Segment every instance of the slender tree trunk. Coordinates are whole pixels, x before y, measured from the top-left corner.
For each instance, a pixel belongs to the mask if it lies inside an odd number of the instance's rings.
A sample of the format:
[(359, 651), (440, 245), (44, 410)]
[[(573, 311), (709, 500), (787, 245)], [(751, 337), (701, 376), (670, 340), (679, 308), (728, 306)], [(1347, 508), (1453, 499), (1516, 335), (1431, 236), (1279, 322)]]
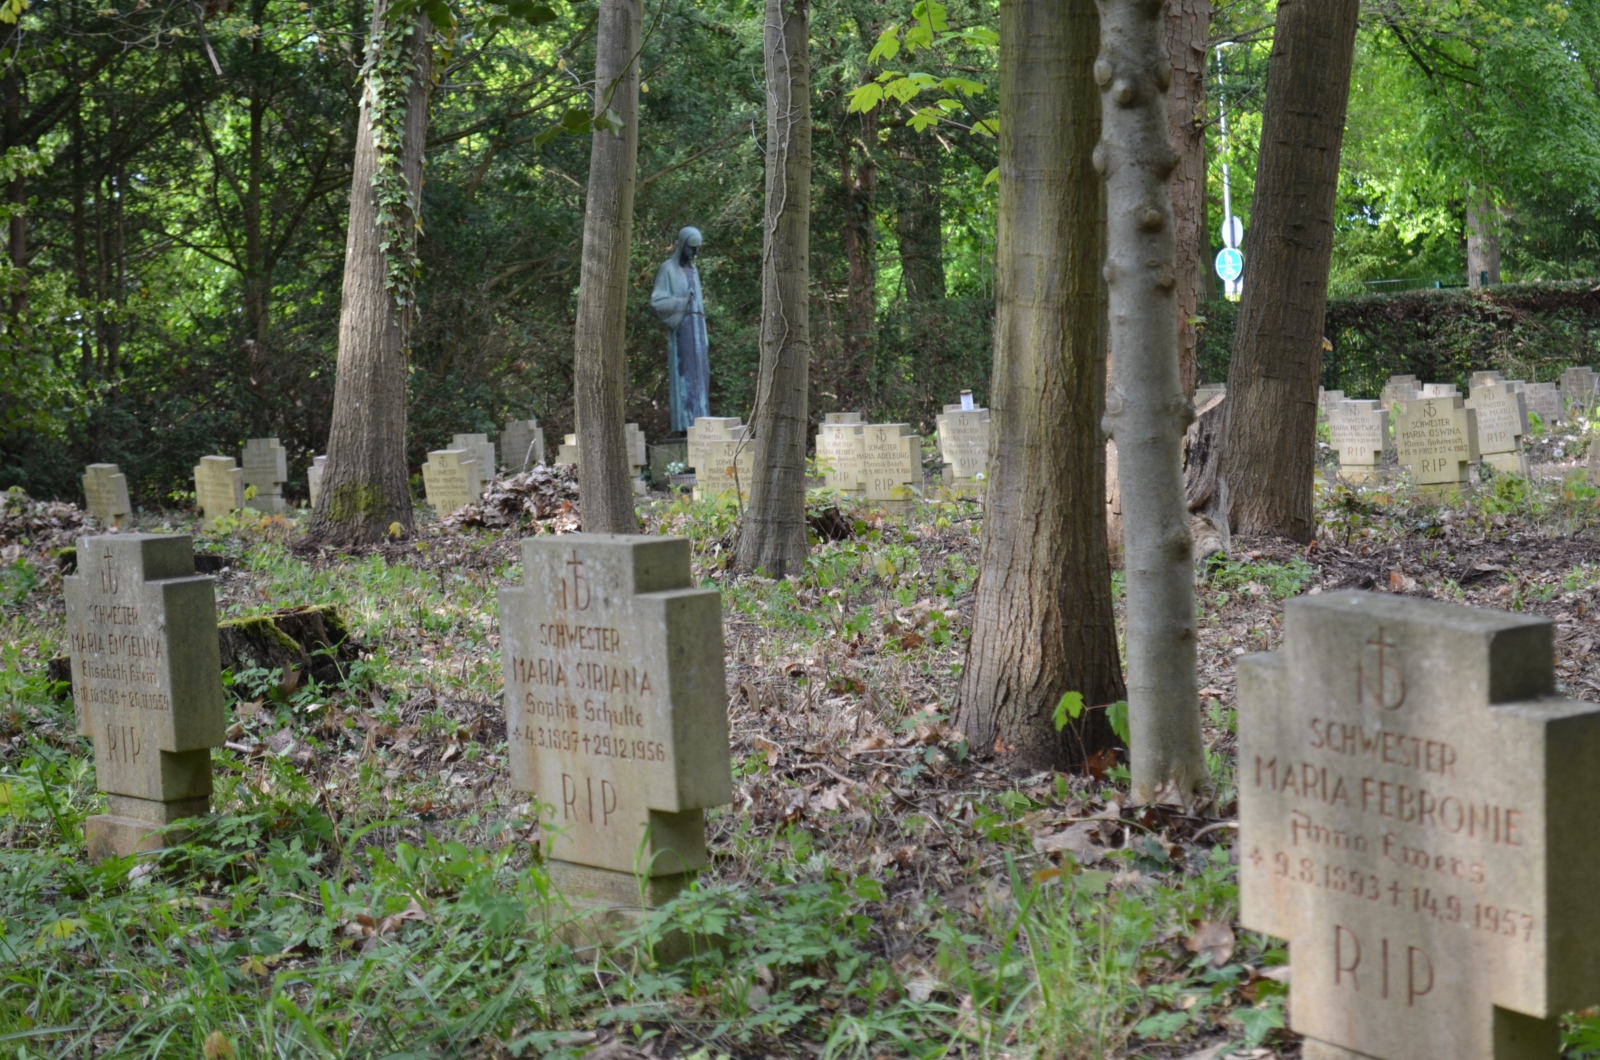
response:
[(1478, 288), (1501, 283), (1500, 214), (1487, 190), (1473, 187), (1468, 189), (1466, 223), (1467, 284), (1469, 288)]
[(942, 251), (942, 209), (940, 181), (940, 164), (936, 154), (937, 144), (922, 136), (917, 136), (900, 154), (900, 188), (895, 221), (905, 295), (913, 302), (939, 301), (947, 297)]
[[(336, 545), (379, 542), (396, 523), (401, 533), (409, 535), (414, 527), (406, 452), (407, 362), (413, 306), (397, 304), (396, 294), (388, 287), (389, 263), (374, 183), (380, 169), (372, 124), (373, 88), (371, 78), (363, 88), (355, 149), (332, 421), (322, 485), (309, 530), (311, 539)], [(405, 230), (415, 240), (421, 208), (423, 155), (431, 84), (431, 23), (420, 11), (406, 44), (413, 70), (406, 106), (399, 162), (406, 193)], [(368, 48), (378, 47), (384, 27), (384, 0), (376, 0)]]
[(1175, 274), (1180, 379), (1185, 397), (1192, 398), (1197, 386), (1197, 333), (1194, 320), (1197, 315), (1200, 286), (1207, 264), (1201, 251), (1206, 235), (1206, 182), (1205, 141), (1206, 115), (1206, 63), (1212, 7), (1210, 0), (1165, 0), (1165, 50), (1172, 72), (1167, 109), (1171, 144), (1179, 159), (1172, 180), (1173, 222), (1177, 250)]
[(1243, 293), (1228, 378), (1228, 430), (1224, 452), (1232, 528), (1237, 533), (1278, 534), (1303, 543), (1314, 535), (1312, 496), (1316, 409), (1339, 165), (1357, 25), (1358, 0), (1279, 0), (1268, 75), (1260, 150), (1244, 256)]
[(1117, 652), (1104, 518), (1104, 446), (1101, 429), (1106, 363), (1101, 262), (1104, 245), (1104, 198), (1090, 159), (1100, 133), (1100, 107), (1091, 71), (1100, 30), (1093, 0), (1001, 0), (999, 187), (995, 351), (990, 407), (992, 418), (986, 517), (971, 639), (958, 692), (957, 719), (976, 747), (1029, 766), (1075, 767), (1116, 740), (1102, 710), (1091, 710), (1059, 733), (1052, 718), (1063, 693), (1079, 692), (1090, 707), (1121, 700), (1124, 692)]
[(767, 131), (760, 375), (753, 415), (755, 475), (734, 558), (737, 568), (781, 577), (801, 572), (807, 553), (805, 506), (805, 466), (809, 361), (811, 354), (809, 327), (809, 238), (812, 159), (808, 38), (809, 0), (766, 0), (764, 40), (767, 95)]
[[(874, 228), (877, 170), (873, 149), (877, 138), (878, 114), (876, 109), (860, 114), (860, 141), (841, 135), (841, 177), (843, 185), (845, 212), (842, 239), (847, 261), (847, 279), (843, 368), (837, 390), (841, 407), (852, 407), (868, 399), (873, 372), (876, 302)], [(852, 157), (859, 160), (852, 167)]]
[(625, 388), (627, 377), (625, 330), (637, 153), (639, 74), (637, 56), (642, 30), (642, 0), (601, 0), (596, 48), (595, 117), (585, 215), (582, 265), (575, 331), (575, 394), (583, 530), (601, 533), (637, 533), (638, 524), (627, 460), (625, 429)]
[(1117, 443), (1122, 489), (1132, 791), (1135, 800), (1187, 803), (1208, 781), (1200, 724), (1191, 539), (1182, 475), (1182, 439), (1193, 413), (1181, 382), (1176, 288), (1174, 210), (1169, 182), (1180, 157), (1171, 147), (1166, 95), (1174, 70), (1167, 64), (1160, 8), (1143, 0), (1100, 0), (1101, 50), (1093, 71), (1102, 91), (1104, 138), (1096, 152), (1096, 165), (1105, 177), (1107, 198), (1107, 283), (1114, 381), (1106, 402), (1106, 422)]

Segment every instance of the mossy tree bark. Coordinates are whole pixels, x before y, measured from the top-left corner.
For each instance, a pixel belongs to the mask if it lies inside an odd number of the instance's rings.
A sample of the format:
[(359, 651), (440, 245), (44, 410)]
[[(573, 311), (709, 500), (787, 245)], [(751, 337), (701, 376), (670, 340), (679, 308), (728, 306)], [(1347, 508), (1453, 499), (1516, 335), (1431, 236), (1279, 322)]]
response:
[(1031, 767), (1082, 767), (1087, 756), (1115, 744), (1104, 710), (1090, 710), (1060, 732), (1053, 722), (1062, 694), (1077, 691), (1091, 707), (1122, 699), (1104, 519), (1104, 445), (1100, 429), (1106, 371), (1101, 262), (1104, 244), (1104, 199), (1090, 160), (1100, 133), (1100, 109), (1091, 71), (1099, 29), (1093, 0), (1001, 0), (999, 191), (995, 353), (991, 392), (990, 476), (972, 635), (958, 692), (957, 720), (976, 748)]
[(1250, 228), (1242, 246), (1245, 263), (1242, 294), (1228, 377), (1228, 427), (1224, 452), (1230, 521), (1235, 533), (1277, 534), (1304, 543), (1315, 534), (1312, 491), (1315, 448), (1315, 423), (1339, 166), (1360, 0), (1279, 0), (1270, 59)]
[(1094, 159), (1105, 180), (1107, 203), (1107, 281), (1113, 380), (1106, 402), (1106, 425), (1116, 442), (1122, 490), (1132, 794), (1136, 800), (1188, 803), (1207, 781), (1197, 693), (1197, 654), (1191, 542), (1182, 471), (1182, 439), (1192, 413), (1180, 374), (1175, 264), (1177, 251), (1170, 180), (1179, 160), (1170, 142), (1166, 95), (1173, 72), (1164, 45), (1161, 0), (1100, 0), (1101, 48), (1092, 70), (1102, 93), (1103, 137)]
[[(329, 544), (365, 544), (380, 541), (395, 527), (403, 537), (414, 531), (413, 512), (406, 455), (407, 363), (413, 306), (398, 299), (389, 285), (391, 247), (386, 249), (388, 234), (381, 223), (375, 179), (380, 167), (373, 126), (374, 80), (367, 78), (361, 99), (353, 167), (334, 400), (323, 482), (309, 528), (310, 539)], [(414, 242), (420, 216), (424, 151), (431, 86), (431, 22), (419, 11), (406, 41), (414, 74), (406, 98), (399, 157), (400, 173), (406, 192), (399, 225)], [(385, 0), (376, 0), (368, 48), (376, 48), (383, 35)]]
[(585, 211), (583, 252), (575, 331), (575, 403), (582, 527), (589, 533), (637, 533), (638, 525), (627, 461), (625, 429), (625, 388), (627, 376), (625, 328), (637, 155), (639, 76), (637, 57), (642, 30), (642, 0), (601, 0), (597, 30), (594, 110), (595, 118)]
[(806, 560), (805, 465), (811, 344), (809, 330), (809, 235), (812, 162), (808, 38), (809, 0), (766, 0), (765, 53), (767, 95), (766, 193), (760, 371), (752, 421), (755, 475), (735, 552), (735, 568), (780, 577), (800, 573)]

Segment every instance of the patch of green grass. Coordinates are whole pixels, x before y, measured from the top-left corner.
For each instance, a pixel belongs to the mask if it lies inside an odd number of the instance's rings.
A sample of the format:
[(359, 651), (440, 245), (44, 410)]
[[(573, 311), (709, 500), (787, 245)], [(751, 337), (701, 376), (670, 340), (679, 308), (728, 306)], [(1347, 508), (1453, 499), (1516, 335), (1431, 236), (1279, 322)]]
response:
[(1297, 595), (1307, 587), (1316, 576), (1316, 568), (1305, 559), (1295, 558), (1285, 563), (1228, 561), (1215, 565), (1210, 574), (1210, 583), (1219, 591), (1246, 591), (1253, 586), (1259, 586), (1273, 598), (1282, 599)]

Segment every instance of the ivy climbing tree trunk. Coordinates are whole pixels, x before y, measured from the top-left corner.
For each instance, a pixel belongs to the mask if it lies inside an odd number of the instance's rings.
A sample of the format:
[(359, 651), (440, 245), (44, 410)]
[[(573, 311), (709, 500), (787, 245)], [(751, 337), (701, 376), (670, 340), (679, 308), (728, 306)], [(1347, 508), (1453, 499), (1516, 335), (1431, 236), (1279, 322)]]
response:
[(1116, 742), (1104, 710), (1090, 709), (1058, 732), (1054, 711), (1065, 693), (1077, 692), (1091, 708), (1122, 699), (1104, 516), (1104, 447), (1100, 426), (1106, 370), (1101, 271), (1105, 201), (1090, 160), (1100, 133), (1100, 109), (1091, 71), (1099, 29), (1093, 0), (1001, 0), (999, 191), (994, 365), (991, 386), (991, 443), (985, 526), (970, 641), (958, 693), (957, 718), (974, 747), (1031, 767), (1082, 767), (1088, 755)]
[(1101, 89), (1104, 137), (1094, 156), (1107, 188), (1107, 246), (1106, 267), (1113, 376), (1104, 419), (1117, 445), (1122, 500), (1132, 795), (1138, 802), (1160, 801), (1187, 805), (1208, 780), (1198, 707), (1195, 608), (1189, 522), (1183, 486), (1181, 445), (1192, 412), (1181, 381), (1175, 273), (1176, 249), (1170, 181), (1179, 159), (1170, 142), (1166, 95), (1174, 72), (1166, 59), (1160, 3), (1149, 0), (1100, 0), (1101, 49), (1092, 71)]
[(736, 548), (735, 566), (742, 571), (763, 571), (776, 578), (801, 572), (807, 553), (805, 506), (805, 463), (811, 345), (809, 330), (809, 260), (810, 182), (812, 167), (808, 34), (809, 0), (766, 0), (764, 41), (767, 95), (767, 128), (760, 372), (752, 420), (755, 474)]
[(414, 526), (406, 453), (406, 390), (409, 334), (415, 311), (416, 244), (420, 230), (423, 155), (432, 82), (431, 23), (421, 11), (392, 26), (385, 17), (386, 0), (376, 0), (364, 71), (353, 172), (332, 420), (322, 486), (308, 532), (313, 540), (334, 545), (378, 542), (394, 529), (409, 536)]
[(593, 136), (585, 213), (582, 262), (574, 340), (576, 425), (579, 447), (579, 472), (582, 527), (589, 533), (637, 533), (638, 525), (627, 461), (625, 429), (625, 388), (627, 375), (625, 327), (637, 153), (639, 74), (637, 56), (642, 30), (642, 0), (601, 0), (597, 30)]
[(1316, 439), (1315, 422), (1339, 166), (1360, 0), (1279, 0), (1269, 67), (1250, 226), (1242, 247), (1246, 267), (1228, 377), (1228, 426), (1223, 454), (1232, 528), (1235, 533), (1277, 534), (1304, 543), (1314, 534), (1312, 486)]

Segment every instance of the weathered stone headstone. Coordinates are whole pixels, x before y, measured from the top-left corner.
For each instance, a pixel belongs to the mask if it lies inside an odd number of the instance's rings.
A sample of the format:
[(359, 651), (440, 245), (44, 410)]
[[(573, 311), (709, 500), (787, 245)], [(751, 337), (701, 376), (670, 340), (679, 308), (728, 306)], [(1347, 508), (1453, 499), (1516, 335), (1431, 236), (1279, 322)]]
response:
[(1554, 383), (1530, 383), (1525, 385), (1524, 390), (1528, 412), (1537, 413), (1547, 430), (1562, 422), (1564, 417), (1559, 389)]
[(731, 801), (731, 776), (720, 602), (717, 591), (693, 588), (688, 539), (581, 534), (523, 539), (523, 585), (502, 588), (499, 606), (511, 777), (514, 789), (532, 793), (555, 810), (546, 833), (552, 876), (566, 892), (590, 895), (616, 906), (638, 906), (643, 879), (645, 905), (658, 904), (679, 891), (688, 875), (706, 864), (703, 809)]
[(1497, 370), (1483, 370), (1471, 373), (1469, 380), (1469, 390), (1475, 391), (1481, 387), (1488, 386), (1505, 382), (1501, 373)]
[(923, 485), (921, 465), (921, 437), (911, 434), (908, 424), (870, 424), (865, 427), (862, 472), (865, 500), (882, 502), (909, 502)]
[(214, 523), (216, 519), (245, 507), (244, 471), (236, 466), (235, 458), (216, 455), (202, 456), (194, 471), (197, 505), (201, 510), (204, 521), (208, 525)]
[[(646, 492), (642, 477), (643, 470), (648, 464), (648, 450), (642, 430), (636, 423), (626, 423), (625, 428), (625, 451), (636, 494)], [(577, 434), (567, 434), (558, 452), (557, 463), (571, 464), (576, 468), (579, 463), (580, 452)]]
[(545, 445), (544, 432), (536, 419), (507, 421), (500, 436), (499, 454), (507, 469), (514, 475), (525, 469), (545, 462)]
[(449, 450), (464, 450), (472, 454), (477, 466), (481, 492), (482, 487), (486, 487), (493, 478), (497, 467), (495, 447), (486, 434), (478, 433), (453, 434)]
[(1213, 394), (1225, 394), (1227, 389), (1226, 382), (1220, 383), (1207, 383), (1201, 384), (1197, 387), (1194, 402), (1196, 408)]
[(1575, 407), (1592, 408), (1600, 391), (1600, 377), (1592, 368), (1585, 366), (1576, 366), (1563, 371), (1560, 381), (1560, 388), (1564, 404), (1568, 408)]
[(859, 494), (863, 489), (861, 468), (864, 457), (864, 424), (860, 413), (825, 413), (823, 424), (819, 426), (816, 437), (816, 456), (825, 487), (849, 494)]
[(1447, 398), (1460, 396), (1455, 383), (1431, 383), (1422, 385), (1420, 396), (1424, 398)]
[(696, 500), (717, 499), (731, 492), (736, 495), (741, 505), (747, 501), (754, 472), (754, 444), (746, 428), (737, 418), (719, 417), (699, 417), (691, 424), (687, 433), (687, 449), (690, 465), (694, 470), (696, 478), (693, 495)]
[(1404, 404), (1397, 415), (1396, 440), (1400, 463), (1410, 467), (1415, 481), (1426, 493), (1445, 493), (1465, 487), (1469, 481), (1469, 468), (1479, 462), (1475, 411), (1465, 407), (1459, 395), (1438, 399), (1424, 397)]
[(430, 452), (428, 461), (422, 468), (426, 498), (436, 514), (442, 517), (476, 501), (482, 493), (483, 479), (478, 470), (477, 460), (481, 455), (481, 448), (472, 450), (439, 450)]
[(191, 538), (177, 535), (118, 534), (82, 538), (78, 544), (78, 573), (63, 579), (78, 733), (93, 740), (98, 787), (109, 794), (108, 813), (87, 818), (83, 827), (90, 857), (125, 856), (169, 845), (161, 830), (179, 819), (207, 814), (212, 786), (210, 748), (223, 744), (225, 727), (213, 579), (195, 575)]
[(1600, 934), (1594, 930), (1594, 896), (1600, 889), (1600, 821), (1592, 783), (1600, 764), (1600, 706), (1553, 697), (1553, 646), (1550, 620), (1381, 594), (1342, 592), (1290, 600), (1285, 611), (1283, 651), (1239, 663), (1240, 917), (1246, 927), (1289, 939), (1292, 968), (1291, 1026), (1306, 1037), (1305, 1060), (1556, 1060), (1560, 1053), (1559, 1014), (1600, 1001)]
[(282, 494), (282, 487), (288, 476), (287, 454), (276, 438), (248, 439), (241, 455), (242, 479), (247, 489), (254, 487), (254, 495), (247, 497), (246, 506), (258, 511), (272, 513), (284, 510), (285, 504)]
[(1384, 389), (1381, 400), (1385, 410), (1392, 412), (1401, 404), (1421, 396), (1421, 385), (1414, 375), (1399, 375), (1390, 377)]
[(321, 484), (327, 459), (326, 455), (316, 455), (307, 470), (307, 482), (312, 506), (314, 507), (320, 494)]
[(1387, 441), (1389, 413), (1376, 401), (1345, 400), (1329, 410), (1330, 442), (1338, 452), (1340, 476), (1357, 483), (1376, 476)]
[(576, 467), (579, 460), (578, 444), (576, 434), (565, 434), (561, 445), (558, 449), (557, 463), (568, 464)]
[(1319, 421), (1326, 421), (1328, 413), (1335, 404), (1346, 399), (1344, 392), (1340, 390), (1329, 390), (1319, 387), (1318, 408), (1318, 413), (1317, 417)]
[(115, 464), (102, 463), (88, 465), (82, 478), (82, 483), (88, 512), (105, 526), (121, 526), (131, 513), (131, 505), (125, 477)]
[(1475, 411), (1478, 446), (1482, 460), (1502, 472), (1527, 478), (1530, 473), (1528, 458), (1523, 448), (1523, 437), (1529, 431), (1525, 395), (1508, 382), (1474, 387), (1466, 405)]
[(936, 422), (941, 453), (945, 467), (944, 473), (945, 487), (953, 493), (963, 495), (979, 493), (987, 473), (989, 410), (982, 408), (964, 410), (958, 406), (946, 406)]

